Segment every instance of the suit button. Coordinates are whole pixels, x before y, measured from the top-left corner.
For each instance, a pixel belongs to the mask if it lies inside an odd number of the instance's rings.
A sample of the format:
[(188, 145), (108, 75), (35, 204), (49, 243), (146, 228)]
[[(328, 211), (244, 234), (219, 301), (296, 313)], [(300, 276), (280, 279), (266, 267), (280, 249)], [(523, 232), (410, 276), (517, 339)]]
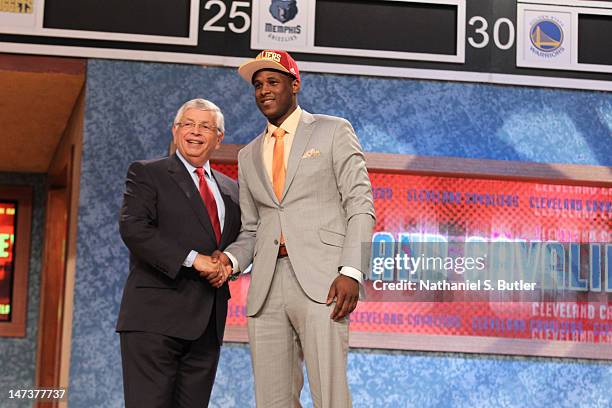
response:
[(280, 206), (282, 207), (279, 207), (279, 211), (282, 212), (284, 211), (284, 207)]
[(276, 238), (274, 241), (275, 246), (276, 245), (278, 245), (278, 241)]

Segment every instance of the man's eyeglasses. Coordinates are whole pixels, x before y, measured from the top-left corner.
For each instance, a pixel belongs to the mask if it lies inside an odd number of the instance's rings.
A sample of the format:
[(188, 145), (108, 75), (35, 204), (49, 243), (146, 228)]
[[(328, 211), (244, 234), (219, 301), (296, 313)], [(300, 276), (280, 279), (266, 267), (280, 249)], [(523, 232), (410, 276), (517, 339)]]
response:
[(178, 122), (177, 125), (182, 128), (182, 129), (191, 131), (192, 130), (196, 130), (194, 129), (199, 128), (205, 133), (216, 133), (218, 129), (217, 127), (210, 124), (206, 122), (202, 122), (198, 123), (190, 121), (185, 121), (187, 122)]

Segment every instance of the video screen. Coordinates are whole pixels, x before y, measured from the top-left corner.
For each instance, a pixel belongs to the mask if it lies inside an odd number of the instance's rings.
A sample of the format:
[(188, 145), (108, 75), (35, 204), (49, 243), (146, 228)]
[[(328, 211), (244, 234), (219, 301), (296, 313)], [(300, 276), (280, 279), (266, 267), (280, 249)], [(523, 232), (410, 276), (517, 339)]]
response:
[[(429, 343), (443, 335), (442, 351), (454, 351), (546, 355), (543, 350), (553, 343), (572, 346), (559, 348), (555, 355), (611, 359), (612, 326), (612, 187), (561, 185), (515, 180), (430, 176), (388, 172), (370, 171), (377, 221), (371, 244), (372, 255), (365, 285), (366, 296), (350, 316), (352, 336), (364, 347), (413, 349), (417, 343)], [(232, 298), (229, 303), (227, 327), (246, 327), (245, 308), (249, 279), (244, 277), (231, 283)], [(236, 165), (226, 164), (215, 167), (232, 177), (236, 177)], [(367, 334), (386, 334), (382, 336), (363, 337)]]
[(16, 203), (12, 202), (0, 201), (0, 322), (11, 322), (12, 290), (13, 286), (15, 227), (17, 207)]

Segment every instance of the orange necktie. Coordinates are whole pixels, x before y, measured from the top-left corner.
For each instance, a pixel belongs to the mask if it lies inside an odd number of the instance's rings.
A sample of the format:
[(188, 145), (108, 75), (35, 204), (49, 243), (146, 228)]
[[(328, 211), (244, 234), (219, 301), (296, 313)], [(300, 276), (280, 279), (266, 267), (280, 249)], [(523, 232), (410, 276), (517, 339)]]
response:
[[(272, 170), (273, 188), (275, 193), (280, 203), (285, 184), (285, 176), (286, 174), (284, 162), (284, 138), (286, 131), (281, 128), (277, 128), (272, 135), (275, 139), (272, 164)], [(281, 230), (280, 242), (282, 246), (285, 241), (284, 236)]]
[(272, 171), (273, 187), (275, 194), (280, 202), (280, 200), (285, 186), (285, 174), (286, 174), (284, 162), (284, 138), (286, 131), (281, 128), (277, 128), (272, 135), (275, 139), (272, 164)]

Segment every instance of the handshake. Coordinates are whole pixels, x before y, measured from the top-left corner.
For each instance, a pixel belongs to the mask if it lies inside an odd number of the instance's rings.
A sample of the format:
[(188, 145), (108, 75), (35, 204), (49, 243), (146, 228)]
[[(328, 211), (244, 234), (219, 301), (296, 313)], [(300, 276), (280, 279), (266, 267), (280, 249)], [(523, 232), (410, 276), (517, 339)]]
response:
[(201, 277), (207, 279), (213, 287), (218, 288), (232, 275), (233, 270), (231, 261), (226, 254), (216, 249), (210, 256), (204, 255), (198, 253), (193, 263), (193, 267), (198, 271)]

